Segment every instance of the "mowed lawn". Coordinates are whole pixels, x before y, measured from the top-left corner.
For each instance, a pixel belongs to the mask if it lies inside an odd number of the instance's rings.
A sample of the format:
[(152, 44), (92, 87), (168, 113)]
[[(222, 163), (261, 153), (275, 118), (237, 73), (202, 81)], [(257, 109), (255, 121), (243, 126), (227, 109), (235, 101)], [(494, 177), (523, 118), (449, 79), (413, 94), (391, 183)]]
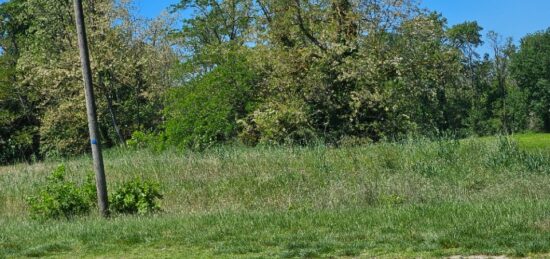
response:
[(91, 162), (87, 157), (32, 165), (17, 165), (0, 168), (0, 257), (59, 257), (64, 258), (87, 257), (118, 258), (203, 258), (388, 257), (435, 257), (461, 255), (545, 256), (550, 254), (550, 135), (546, 134), (515, 135), (512, 140), (504, 138), (469, 139), (461, 141), (431, 141), (423, 140), (355, 147), (332, 148), (321, 146), (303, 148), (293, 147), (224, 147), (203, 152), (109, 150), (105, 156), (110, 191), (123, 182), (138, 177), (159, 181), (165, 194), (162, 213), (145, 217), (115, 215), (106, 221), (96, 215), (65, 221), (38, 222), (29, 218), (25, 197), (34, 194), (45, 178), (60, 162), (65, 162), (72, 180), (83, 181), (90, 172)]
[(529, 149), (542, 149), (542, 150), (546, 149), (547, 151), (550, 150), (550, 134), (536, 134), (532, 133), (534, 134), (521, 134), (513, 137), (517, 141), (522, 148)]

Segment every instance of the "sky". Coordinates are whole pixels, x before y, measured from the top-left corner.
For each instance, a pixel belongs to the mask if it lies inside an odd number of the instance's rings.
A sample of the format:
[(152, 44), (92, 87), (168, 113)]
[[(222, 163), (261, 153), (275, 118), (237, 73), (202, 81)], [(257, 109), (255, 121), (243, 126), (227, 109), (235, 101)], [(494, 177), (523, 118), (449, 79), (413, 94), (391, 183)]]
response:
[[(517, 44), (520, 39), (528, 34), (547, 29), (550, 27), (550, 17), (549, 13), (550, 7), (550, 0), (423, 0), (423, 6), (441, 13), (447, 18), (449, 25), (452, 25), (466, 21), (477, 21), (480, 26), (484, 28), (483, 34), (486, 35), (486, 33), (492, 30), (506, 37), (512, 37)], [(482, 52), (489, 50), (487, 45), (479, 49)]]
[[(422, 6), (441, 13), (448, 19), (449, 26), (466, 21), (477, 21), (484, 29), (484, 35), (492, 29), (505, 37), (511, 37), (517, 42), (527, 34), (546, 29), (550, 26), (550, 0), (422, 0)], [(161, 13), (167, 7), (179, 1), (177, 0), (136, 0), (140, 14), (149, 17), (153, 17)], [(479, 51), (483, 53), (488, 51), (488, 46), (481, 47)]]

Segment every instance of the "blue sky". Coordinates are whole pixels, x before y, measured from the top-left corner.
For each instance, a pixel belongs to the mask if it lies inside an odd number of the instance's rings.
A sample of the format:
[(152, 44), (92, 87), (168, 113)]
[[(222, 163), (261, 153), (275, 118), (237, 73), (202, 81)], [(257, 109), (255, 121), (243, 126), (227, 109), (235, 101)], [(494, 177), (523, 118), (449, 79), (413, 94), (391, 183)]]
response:
[[(484, 29), (483, 35), (492, 29), (505, 37), (513, 37), (517, 43), (526, 34), (546, 29), (550, 26), (550, 0), (422, 0), (423, 7), (440, 12), (448, 19), (449, 25), (460, 23), (466, 21), (477, 21)], [(157, 15), (170, 5), (178, 2), (178, 0), (136, 0), (142, 15), (153, 17)], [(488, 49), (485, 47), (480, 49), (480, 52), (484, 52)]]
[(550, 0), (423, 0), (423, 6), (442, 13), (447, 18), (450, 25), (460, 23), (466, 21), (477, 21), (485, 29), (484, 34), (491, 30), (493, 30), (506, 37), (512, 37), (517, 41), (529, 33), (547, 29), (550, 25), (550, 17), (549, 13), (550, 7)]

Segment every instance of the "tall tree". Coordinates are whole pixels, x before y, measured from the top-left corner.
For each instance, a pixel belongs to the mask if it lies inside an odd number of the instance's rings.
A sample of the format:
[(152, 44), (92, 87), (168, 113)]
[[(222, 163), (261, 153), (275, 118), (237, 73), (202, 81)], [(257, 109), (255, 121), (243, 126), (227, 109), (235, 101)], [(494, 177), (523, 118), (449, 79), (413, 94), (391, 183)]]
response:
[[(183, 1), (179, 8), (194, 8), (195, 16), (188, 20), (184, 29), (184, 48), (188, 50), (185, 65), (188, 70), (183, 77), (183, 88), (191, 80), (210, 73), (224, 62), (207, 63), (225, 56), (216, 54), (217, 59), (196, 50), (209, 48), (208, 53), (233, 53), (248, 49), (248, 61), (260, 78), (252, 88), (260, 101), (246, 117), (238, 120), (241, 124), (242, 136), (248, 140), (274, 142), (295, 141), (320, 137), (334, 143), (346, 136), (365, 137), (375, 139), (396, 135), (415, 127), (448, 128), (459, 127), (458, 91), (453, 83), (460, 71), (460, 60), (455, 46), (447, 45), (443, 20), (420, 9), (416, 1), (400, 1), (370, 0), (366, 1), (332, 0), (313, 1), (303, 0), (258, 0), (250, 1)], [(248, 15), (242, 24), (243, 35), (235, 40), (231, 37), (221, 37), (229, 21), (236, 20), (231, 3), (240, 3), (248, 8), (238, 8)], [(434, 100), (427, 110), (446, 111), (429, 122), (429, 115), (419, 111), (420, 105), (413, 106), (411, 101), (404, 96), (412, 94)], [(423, 69), (412, 70), (411, 66)]]
[[(82, 153), (87, 149), (85, 109), (82, 103), (83, 95), (78, 57), (76, 36), (71, 0), (50, 1), (44, 0), (14, 0), (1, 5), (2, 23), (1, 46), (5, 50), (2, 58), (10, 64), (11, 81), (6, 91), (18, 100), (17, 107), (10, 104), (17, 114), (28, 114), (33, 116), (24, 116), (21, 128), (32, 129), (33, 151), (45, 156), (58, 154), (65, 155)], [(162, 97), (164, 91), (172, 82), (168, 77), (172, 64), (176, 59), (168, 37), (171, 32), (171, 18), (162, 18), (152, 21), (138, 19), (131, 13), (132, 1), (95, 0), (84, 2), (84, 8), (87, 15), (86, 22), (89, 26), (89, 36), (91, 60), (98, 97), (98, 114), (100, 122), (100, 133), (106, 141), (107, 146), (124, 143), (134, 131), (154, 128), (161, 123)], [(14, 139), (16, 132), (9, 130), (7, 139)], [(19, 112), (27, 109), (29, 113)]]
[(39, 155), (37, 151), (38, 141), (38, 115), (36, 109), (36, 105), (38, 97), (36, 91), (20, 80), (22, 76), (17, 70), (22, 49), (24, 45), (23, 39), (25, 35), (29, 33), (29, 17), (24, 5), (24, 1), (18, 0), (14, 0), (0, 4), (0, 163), (12, 162), (15, 160), (29, 160), (33, 157), (38, 158)]
[(455, 47), (461, 50), (464, 56), (464, 61), (466, 69), (468, 72), (468, 79), (472, 88), (475, 88), (479, 78), (476, 78), (476, 62), (480, 57), (478, 53), (476, 52), (476, 48), (483, 44), (481, 32), (483, 29), (477, 22), (473, 21), (474, 22), (466, 22), (452, 26), (447, 32), (448, 37), (451, 44)]
[(529, 107), (532, 128), (550, 132), (550, 29), (528, 35), (521, 40), (521, 44), (517, 54), (513, 56), (512, 63), (512, 68), (513, 74), (520, 88), (527, 93), (527, 99)]
[(513, 87), (511, 83), (510, 64), (510, 60), (515, 51), (515, 47), (512, 38), (503, 39), (503, 37), (494, 31), (490, 31), (487, 35), (488, 40), (493, 52), (493, 67), (492, 71), (496, 82), (496, 94), (495, 98), (499, 104), (497, 113), (502, 124), (502, 132), (510, 132), (510, 126), (507, 103), (509, 88)]

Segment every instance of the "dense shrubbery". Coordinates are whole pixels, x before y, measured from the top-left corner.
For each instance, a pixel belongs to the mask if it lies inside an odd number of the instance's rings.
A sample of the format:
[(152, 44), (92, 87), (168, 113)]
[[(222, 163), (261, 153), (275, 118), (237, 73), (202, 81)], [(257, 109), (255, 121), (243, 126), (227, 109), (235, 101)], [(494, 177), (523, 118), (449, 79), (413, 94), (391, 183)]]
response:
[[(69, 219), (76, 216), (80, 216), (88, 214), (95, 205), (97, 195), (95, 182), (92, 176), (89, 176), (83, 184), (79, 185), (66, 179), (66, 166), (60, 165), (47, 179), (45, 185), (38, 188), (38, 194), (27, 197), (27, 203), (30, 208), (30, 213), (33, 218), (42, 220), (49, 219)], [(124, 214), (138, 214), (143, 215), (159, 211), (160, 207), (157, 201), (163, 198), (160, 188), (160, 184), (150, 181), (135, 179), (122, 185), (111, 195), (110, 200), (112, 211)]]
[(314, 142), (317, 138), (315, 130), (312, 126), (308, 115), (305, 110), (305, 105), (299, 102), (278, 103), (274, 102), (263, 105), (260, 109), (255, 111), (246, 118), (239, 121), (241, 127), (239, 137), (242, 142), (249, 145), (254, 145), (259, 143), (266, 144), (305, 144), (309, 142)]
[(135, 179), (120, 186), (111, 196), (110, 201), (111, 209), (115, 212), (127, 214), (135, 214), (144, 215), (159, 211), (160, 211), (160, 205), (158, 204), (158, 200), (163, 198), (160, 189), (160, 184), (149, 181), (144, 181), (140, 179)]
[[(85, 5), (87, 17), (95, 25), (89, 34), (101, 136), (106, 147), (127, 143), (132, 147), (151, 147), (158, 150), (170, 145), (186, 148), (203, 149), (220, 143), (240, 141), (248, 145), (269, 143), (304, 144), (323, 141), (330, 144), (342, 143), (352, 139), (384, 140), (413, 135), (431, 136), (450, 131), (459, 136), (550, 130), (550, 77), (550, 30), (526, 36), (518, 48), (511, 39), (504, 39), (494, 31), (485, 36), (493, 53), (482, 56), (474, 51), (483, 44), (482, 27), (476, 22), (467, 22), (450, 26), (440, 14), (420, 8), (417, 1), (362, 1), (359, 6), (348, 0), (314, 1), (245, 0), (227, 1), (181, 1), (173, 7), (173, 11), (191, 11), (180, 31), (172, 29), (170, 17), (144, 23), (132, 15), (128, 1), (98, 0), (92, 7)], [(12, 0), (0, 5), (0, 126), (0, 163), (37, 159), (50, 156), (81, 154), (89, 149), (80, 72), (73, 64), (78, 64), (78, 54), (74, 45), (70, 6), (63, 1), (31, 0)], [(55, 42), (47, 35), (62, 35)]]
[(66, 175), (66, 169), (64, 165), (60, 165), (47, 179), (46, 185), (40, 187), (37, 195), (28, 197), (27, 200), (31, 210), (31, 216), (38, 219), (47, 219), (51, 218), (56, 219), (65, 218), (67, 219), (76, 216), (87, 214), (94, 203), (96, 195), (95, 186), (93, 178), (89, 178), (84, 184), (80, 186), (65, 179)]
[(199, 148), (207, 147), (213, 144), (230, 140), (237, 136), (237, 121), (246, 115), (254, 105), (253, 100), (254, 94), (253, 89), (255, 77), (254, 71), (244, 57), (248, 53), (235, 53), (225, 58), (224, 63), (214, 68), (211, 72), (193, 79), (184, 85), (173, 89), (169, 93), (168, 102), (165, 112), (167, 116), (166, 129), (166, 135), (169, 142), (182, 147)]
[(165, 150), (168, 144), (166, 135), (163, 132), (159, 133), (149, 132), (135, 131), (132, 135), (131, 139), (126, 142), (128, 148), (135, 149), (139, 149), (148, 148), (153, 150), (160, 151)]
[[(415, 9), (415, 3), (406, 1), (402, 4), (371, 2), (359, 7), (342, 0), (330, 5), (319, 4), (315, 9), (282, 9), (278, 1), (265, 1), (265, 10), (278, 10), (276, 14), (255, 13), (245, 1), (239, 1), (232, 12), (225, 3), (214, 7), (205, 2), (190, 1), (177, 7), (184, 9), (194, 5), (210, 11), (190, 18), (185, 25), (184, 46), (194, 50), (182, 64), (186, 69), (179, 75), (187, 80), (182, 86), (173, 91), (167, 109), (170, 118), (167, 124), (168, 141), (187, 147), (202, 147), (237, 139), (248, 145), (263, 143), (308, 143), (322, 141), (333, 144), (345, 143), (350, 139), (365, 139), (376, 141), (383, 139), (397, 139), (410, 135), (437, 136), (451, 132), (457, 137), (472, 135), (488, 135), (544, 129), (544, 104), (533, 97), (531, 88), (515, 84), (514, 79), (521, 75), (512, 71), (512, 59), (521, 64), (522, 49), (518, 53), (512, 42), (493, 32), (488, 33), (487, 38), (494, 52), (482, 58), (474, 50), (482, 44), (482, 27), (473, 21), (448, 27), (444, 18), (437, 14)], [(368, 19), (363, 16), (371, 10), (378, 10), (392, 7), (395, 12)], [(228, 62), (229, 53), (246, 53), (241, 62)], [(269, 20), (254, 20), (244, 19), (250, 12)], [(244, 96), (238, 106), (233, 98), (240, 91)], [(232, 19), (242, 21), (229, 27), (224, 19)], [(246, 105), (250, 96), (248, 90), (254, 93), (254, 105)], [(394, 22), (383, 27), (377, 19), (386, 19)], [(218, 35), (207, 30), (208, 25), (218, 28)], [(253, 80), (242, 80), (244, 74), (256, 76)], [(256, 22), (262, 24), (264, 30), (255, 31)], [(547, 89), (542, 81), (538, 81), (538, 89)], [(541, 47), (538, 54), (550, 56)]]

